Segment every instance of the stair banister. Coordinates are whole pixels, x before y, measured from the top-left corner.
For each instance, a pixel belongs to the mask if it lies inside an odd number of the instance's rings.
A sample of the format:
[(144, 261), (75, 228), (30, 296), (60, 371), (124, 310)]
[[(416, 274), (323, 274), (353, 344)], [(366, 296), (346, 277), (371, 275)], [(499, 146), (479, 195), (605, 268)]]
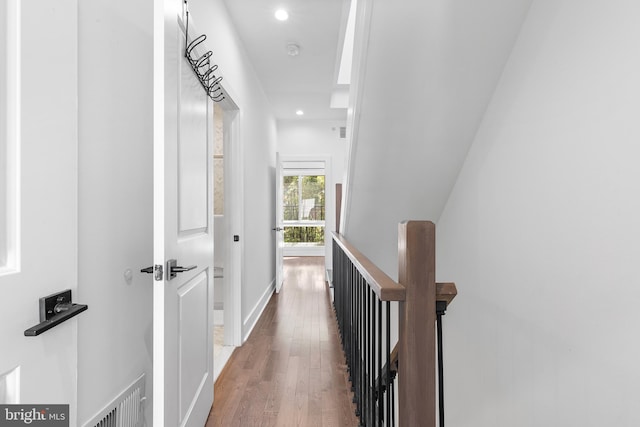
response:
[[(396, 408), (399, 426), (436, 427), (436, 301), (440, 303), (440, 311), (458, 294), (454, 283), (435, 283), (435, 225), (429, 221), (406, 221), (399, 224), (398, 258), (399, 262), (399, 281), (395, 282), (339, 234), (334, 233), (334, 267), (333, 271), (336, 314), (344, 348), (357, 411), (362, 426), (395, 425)], [(399, 338), (394, 350), (390, 350), (389, 327), (390, 304), (393, 300), (399, 303)], [(392, 404), (394, 400), (396, 371), (398, 390), (398, 407)], [(442, 395), (440, 397), (441, 426), (444, 419)], [(384, 315), (386, 326), (381, 322)], [(374, 348), (376, 355), (370, 354)]]
[(399, 426), (414, 426), (435, 427), (436, 413), (436, 398), (420, 399), (415, 396), (435, 396), (436, 385), (435, 330), (436, 313), (435, 254), (435, 225), (429, 221), (406, 221), (399, 224), (398, 258), (399, 266), (398, 274), (399, 282), (406, 290), (405, 300), (399, 304), (398, 379), (399, 405)]

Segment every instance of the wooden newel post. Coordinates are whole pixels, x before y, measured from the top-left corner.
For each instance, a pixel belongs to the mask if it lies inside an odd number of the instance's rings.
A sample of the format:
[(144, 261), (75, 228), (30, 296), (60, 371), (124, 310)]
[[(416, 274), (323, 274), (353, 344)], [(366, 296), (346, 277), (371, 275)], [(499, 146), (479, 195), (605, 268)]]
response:
[(436, 337), (435, 326), (436, 318), (435, 247), (435, 223), (428, 221), (406, 221), (399, 224), (398, 256), (399, 260), (399, 283), (406, 288), (406, 300), (399, 303), (398, 381), (399, 417), (399, 426), (436, 427)]

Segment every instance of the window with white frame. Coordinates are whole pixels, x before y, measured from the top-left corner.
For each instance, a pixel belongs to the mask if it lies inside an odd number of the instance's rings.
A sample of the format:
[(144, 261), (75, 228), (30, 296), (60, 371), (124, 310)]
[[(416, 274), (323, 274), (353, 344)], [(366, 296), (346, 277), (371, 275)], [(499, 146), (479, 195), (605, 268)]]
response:
[(325, 242), (325, 176), (314, 173), (294, 173), (285, 171), (283, 178), (283, 205), (284, 241), (286, 247), (305, 247), (324, 246)]

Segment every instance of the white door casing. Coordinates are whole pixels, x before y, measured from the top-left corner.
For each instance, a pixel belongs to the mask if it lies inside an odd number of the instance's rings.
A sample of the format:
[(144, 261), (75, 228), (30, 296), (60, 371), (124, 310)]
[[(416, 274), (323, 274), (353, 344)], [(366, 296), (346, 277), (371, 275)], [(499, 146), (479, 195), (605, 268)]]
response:
[(90, 310), (35, 337), (25, 337), (23, 331), (39, 323), (39, 298), (71, 288), (75, 302), (77, 298), (77, 200), (77, 155), (78, 149), (77, 78), (77, 0), (4, 0), (0, 12), (0, 41), (4, 46), (0, 50), (0, 83), (3, 87), (0, 111), (4, 125), (0, 130), (1, 161), (0, 200), (3, 254), (0, 260), (0, 290), (6, 299), (0, 314), (0, 334), (2, 345), (0, 360), (0, 403), (41, 404), (70, 404), (70, 425), (76, 425), (77, 403), (77, 323), (90, 314)]
[(276, 225), (274, 229), (275, 233), (276, 255), (276, 288), (275, 286), (276, 293), (279, 293), (283, 284), (284, 275), (283, 272), (283, 261), (284, 239), (283, 205), (283, 169), (279, 151), (276, 155)]
[[(154, 104), (154, 264), (164, 266), (163, 281), (154, 281), (154, 426), (204, 426), (213, 401), (213, 139), (212, 102), (206, 95), (184, 56), (185, 39), (183, 2), (179, 0), (157, 1), (154, 41), (154, 93), (156, 97)], [(167, 262), (170, 258), (177, 260), (177, 265), (185, 267), (195, 265), (194, 269), (178, 274), (171, 281)]]
[[(242, 156), (240, 133), (240, 111), (238, 106), (234, 101), (233, 91), (226, 84), (222, 87), (225, 94), (225, 100), (221, 102), (223, 113), (224, 125), (225, 179), (225, 234), (228, 240), (227, 249), (227, 264), (224, 271), (225, 279), (224, 346), (242, 346), (242, 311), (241, 307), (242, 261), (243, 233), (241, 232), (244, 219), (243, 208)], [(235, 234), (240, 238), (237, 242), (234, 238)]]
[[(325, 226), (325, 244), (323, 248), (304, 248), (284, 247), (284, 230), (276, 236), (276, 287), (278, 291), (278, 283), (282, 284), (282, 280), (277, 278), (282, 276), (282, 261), (284, 256), (325, 256), (326, 268), (330, 268), (331, 254), (332, 230), (335, 229), (331, 226), (335, 221), (334, 211), (335, 207), (331, 156), (324, 154), (310, 156), (292, 155), (282, 155), (276, 152), (276, 228), (284, 229), (284, 226)], [(284, 190), (283, 177), (292, 175), (323, 175), (325, 179), (325, 220), (316, 222), (310, 221), (296, 223), (292, 221), (284, 222), (283, 209)]]

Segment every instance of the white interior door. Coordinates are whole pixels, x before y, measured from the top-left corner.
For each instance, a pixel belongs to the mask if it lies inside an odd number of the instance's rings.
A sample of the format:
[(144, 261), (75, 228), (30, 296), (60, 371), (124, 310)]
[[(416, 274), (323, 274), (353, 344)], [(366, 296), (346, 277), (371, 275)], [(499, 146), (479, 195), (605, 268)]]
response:
[[(83, 313), (37, 336), (26, 337), (24, 331), (39, 323), (39, 298), (71, 288), (74, 300), (77, 296), (77, 59), (77, 0), (2, 0), (0, 4), (0, 290), (4, 298), (0, 313), (0, 403), (41, 404), (70, 404), (70, 425), (76, 425), (77, 379), (77, 322), (88, 314)], [(0, 426), (5, 418), (0, 416)]]
[[(155, 33), (156, 49), (155, 71), (156, 75), (156, 95), (164, 101), (155, 103), (154, 172), (154, 265), (164, 267), (163, 280), (154, 282), (154, 425), (173, 426), (204, 426), (213, 401), (213, 163), (213, 113), (212, 102), (206, 95), (184, 56), (185, 37), (183, 22), (183, 2), (179, 0), (164, 0), (162, 35)], [(181, 272), (172, 277), (169, 263), (172, 259), (187, 271)]]
[(276, 152), (276, 225), (274, 229), (275, 233), (276, 251), (276, 293), (279, 293), (282, 286), (284, 277), (283, 272), (283, 260), (284, 238), (283, 205), (283, 169), (281, 161), (280, 154)]

